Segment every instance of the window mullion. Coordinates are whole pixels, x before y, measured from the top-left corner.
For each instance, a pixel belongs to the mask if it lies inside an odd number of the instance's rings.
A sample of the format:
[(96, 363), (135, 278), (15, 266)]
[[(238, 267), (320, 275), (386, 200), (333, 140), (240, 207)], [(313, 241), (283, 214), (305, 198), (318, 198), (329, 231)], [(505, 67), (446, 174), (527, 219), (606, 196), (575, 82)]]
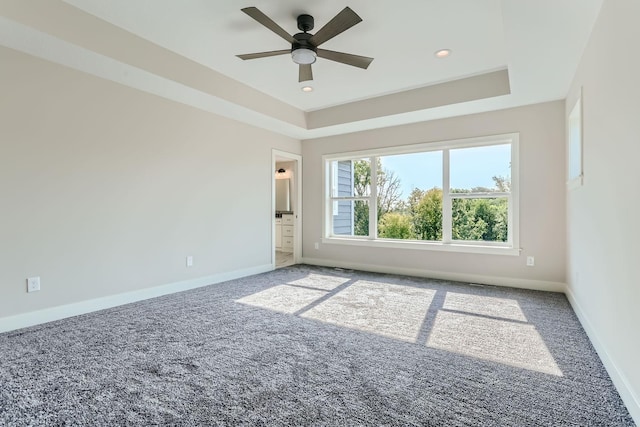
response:
[(442, 167), (443, 175), (442, 184), (443, 182), (442, 221), (442, 231), (443, 235), (442, 238), (443, 243), (451, 243), (452, 239), (452, 201), (450, 195), (450, 153), (449, 149), (444, 149), (442, 153), (442, 159), (443, 163)]
[(514, 221), (513, 219), (514, 213), (513, 199), (510, 193), (507, 198), (508, 208), (507, 231), (507, 243), (513, 246), (514, 241), (513, 237), (514, 229)]
[(335, 171), (333, 170), (337, 169), (337, 162), (328, 161), (325, 167), (325, 183), (326, 189), (325, 193), (326, 199), (325, 213), (326, 217), (325, 224), (324, 236), (333, 235), (334, 225), (334, 215), (338, 212), (334, 212), (334, 209), (332, 197), (334, 194), (334, 189), (337, 184), (337, 177), (334, 176)]
[(377, 162), (377, 157), (371, 157), (370, 160), (371, 179), (370, 180), (371, 186), (370, 190), (369, 213), (369, 239), (377, 239), (377, 216), (378, 208), (377, 204), (378, 198), (378, 183), (377, 177), (378, 173)]
[[(355, 180), (354, 182), (355, 176), (355, 162), (352, 160), (350, 160), (351, 164), (350, 172), (351, 178), (351, 194), (353, 197), (355, 188), (354, 186)], [(350, 221), (351, 227), (351, 235), (355, 235), (355, 205), (356, 204), (352, 203), (350, 211), (351, 213), (351, 217)]]
[(450, 199), (486, 199), (505, 198), (510, 197), (511, 193), (503, 192), (495, 192), (491, 193), (450, 193)]
[(328, 174), (330, 181), (329, 187), (330, 191), (329, 196), (330, 196), (331, 212), (332, 212), (330, 229), (333, 230), (333, 217), (338, 214), (338, 206), (333, 201), (333, 197), (338, 194), (338, 162), (330, 162), (330, 170)]

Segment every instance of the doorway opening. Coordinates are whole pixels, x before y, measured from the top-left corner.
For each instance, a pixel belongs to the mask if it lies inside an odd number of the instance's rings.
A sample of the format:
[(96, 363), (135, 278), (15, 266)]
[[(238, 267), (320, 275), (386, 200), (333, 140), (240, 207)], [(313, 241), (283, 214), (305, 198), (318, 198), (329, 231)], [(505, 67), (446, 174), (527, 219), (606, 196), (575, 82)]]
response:
[(272, 232), (273, 240), (272, 263), (274, 269), (296, 264), (301, 258), (301, 178), (302, 159), (300, 155), (277, 150), (273, 150), (272, 155), (273, 174), (272, 197)]

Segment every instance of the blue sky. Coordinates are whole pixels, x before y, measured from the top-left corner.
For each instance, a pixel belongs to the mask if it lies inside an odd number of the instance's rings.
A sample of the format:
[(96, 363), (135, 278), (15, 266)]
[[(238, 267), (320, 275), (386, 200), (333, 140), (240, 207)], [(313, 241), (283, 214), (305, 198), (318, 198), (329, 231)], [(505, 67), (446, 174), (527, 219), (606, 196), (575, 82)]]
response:
[[(451, 171), (451, 187), (456, 188), (471, 188), (479, 186), (494, 187), (492, 176), (498, 175), (503, 176), (510, 176), (510, 145), (495, 145), (490, 146), (450, 150)], [(381, 161), (384, 168), (394, 171), (401, 181), (402, 200), (407, 198), (413, 188), (428, 189), (435, 187), (442, 187), (442, 155), (440, 151), (422, 153), (381, 157)]]

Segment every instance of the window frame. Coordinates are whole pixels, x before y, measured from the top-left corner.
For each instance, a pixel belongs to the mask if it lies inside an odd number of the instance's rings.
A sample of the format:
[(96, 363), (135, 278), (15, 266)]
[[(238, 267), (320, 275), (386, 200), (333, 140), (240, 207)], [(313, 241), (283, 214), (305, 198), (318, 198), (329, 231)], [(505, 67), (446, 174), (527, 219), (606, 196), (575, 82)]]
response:
[[(382, 148), (366, 150), (326, 154), (322, 156), (323, 170), (323, 219), (322, 244), (333, 244), (393, 248), (508, 255), (519, 255), (521, 250), (519, 246), (519, 133), (504, 134)], [(443, 241), (429, 241), (377, 238), (377, 164), (375, 157), (418, 153), (432, 151), (442, 151), (443, 229)], [(454, 149), (499, 145), (511, 144), (511, 193), (450, 193), (450, 161), (449, 150)], [(508, 242), (452, 240), (452, 200), (458, 198), (501, 198), (506, 196), (508, 203)], [(332, 195), (332, 162), (358, 159), (369, 158), (371, 165), (371, 187), (369, 196), (336, 197)], [(369, 204), (369, 236), (357, 236), (333, 235), (332, 212), (333, 200), (367, 200)]]
[(583, 111), (582, 88), (580, 88), (578, 98), (574, 104), (573, 107), (566, 120), (567, 126), (567, 189), (571, 191), (583, 185), (584, 175), (583, 166)]

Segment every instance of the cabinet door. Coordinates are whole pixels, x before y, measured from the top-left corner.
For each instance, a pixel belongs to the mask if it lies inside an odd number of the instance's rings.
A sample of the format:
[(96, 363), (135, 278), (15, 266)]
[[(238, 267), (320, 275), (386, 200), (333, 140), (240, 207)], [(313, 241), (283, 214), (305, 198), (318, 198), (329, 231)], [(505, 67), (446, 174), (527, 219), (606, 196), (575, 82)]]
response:
[(282, 217), (282, 224), (285, 225), (294, 225), (294, 215), (290, 214), (283, 214)]
[(282, 237), (282, 249), (286, 251), (291, 252), (291, 251), (293, 247), (293, 237)]
[(283, 225), (282, 228), (282, 236), (285, 237), (293, 237), (294, 235), (294, 228), (293, 226)]

